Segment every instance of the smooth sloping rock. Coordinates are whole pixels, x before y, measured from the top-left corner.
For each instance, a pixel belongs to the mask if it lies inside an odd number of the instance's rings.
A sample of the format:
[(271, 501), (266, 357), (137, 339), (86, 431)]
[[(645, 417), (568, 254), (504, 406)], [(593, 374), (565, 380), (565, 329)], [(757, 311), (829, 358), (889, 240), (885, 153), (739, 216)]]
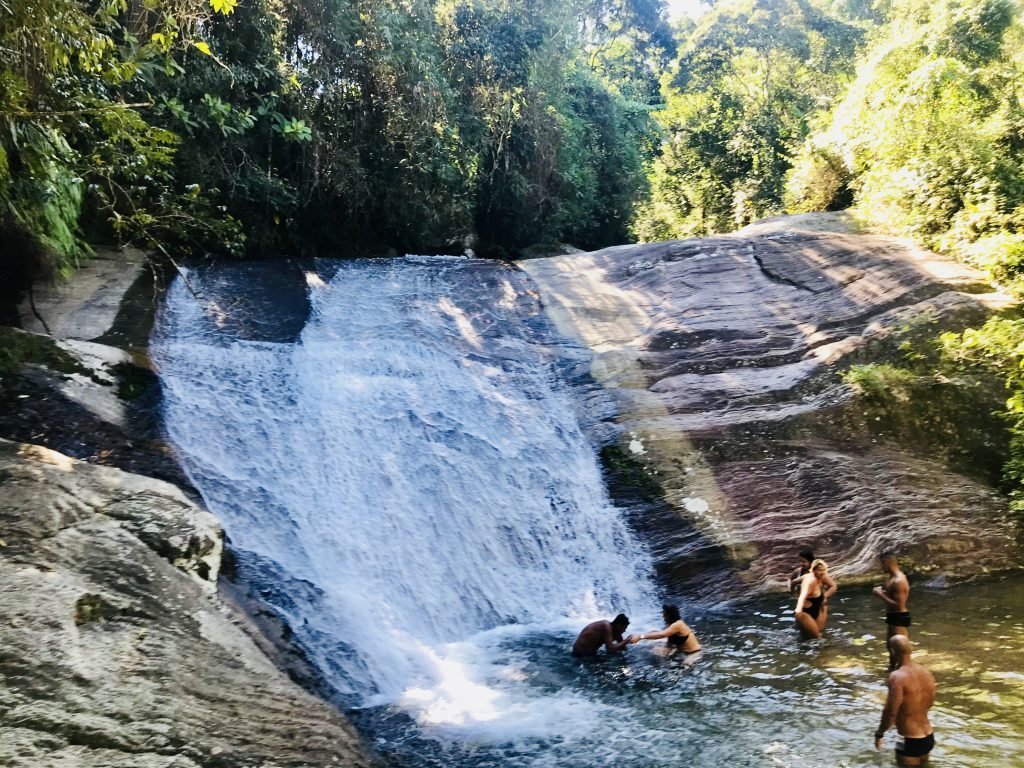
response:
[(1006, 502), (982, 483), (956, 475), (919, 445), (882, 445), (867, 432), (847, 434), (840, 414), (852, 404), (852, 392), (836, 375), (841, 365), (872, 360), (872, 352), (921, 322), (934, 332), (976, 324), (1011, 300), (985, 285), (982, 274), (893, 238), (844, 233), (839, 218), (805, 216), (768, 221), (730, 236), (611, 248), (588, 254), (533, 260), (521, 264), (539, 286), (546, 310), (564, 333), (593, 350), (592, 374), (617, 400), (624, 449), (661, 491), (664, 499), (693, 530), (693, 536), (672, 534), (673, 549), (658, 552), (658, 557), (725, 557), (741, 568), (742, 583), (766, 586), (782, 576), (801, 544), (811, 544), (845, 579), (873, 571), (879, 545), (911, 552), (919, 568), (953, 574), (975, 574), (976, 562), (965, 562), (958, 552), (968, 547), (1014, 567), (1022, 561), (1016, 526), (1006, 517)]
[(35, 345), (47, 345), (51, 352), (47, 359), (30, 359), (15, 370), (0, 375), (0, 438), (43, 446), (91, 463), (117, 467), (126, 471), (172, 482), (190, 491), (190, 484), (161, 436), (158, 421), (159, 386), (155, 373), (134, 364), (134, 356), (120, 349), (97, 343), (53, 338), (16, 329), (5, 329), (12, 338), (30, 341)]
[(92, 466), (39, 447), (0, 441), (0, 706), (0, 765), (21, 768), (44, 766), (160, 768), (369, 765), (355, 732), (331, 707), (297, 687), (270, 663), (215, 594), (221, 540), (220, 527), (212, 516), (191, 504), (174, 486), (109, 468)]
[(39, 333), (45, 332), (58, 338), (90, 341), (99, 337), (111, 329), (120, 310), (124, 296), (132, 285), (145, 272), (146, 255), (133, 247), (118, 251), (107, 249), (97, 249), (95, 257), (84, 260), (75, 273), (74, 279), (47, 285), (34, 285), (34, 308), (27, 298), (18, 308), (22, 328)]

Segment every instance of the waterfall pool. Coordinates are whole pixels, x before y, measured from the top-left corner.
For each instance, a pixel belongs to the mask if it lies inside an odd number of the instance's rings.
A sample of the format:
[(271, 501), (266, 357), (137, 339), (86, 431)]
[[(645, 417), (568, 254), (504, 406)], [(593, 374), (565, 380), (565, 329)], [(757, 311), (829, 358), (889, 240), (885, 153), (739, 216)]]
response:
[[(581, 661), (569, 655), (575, 627), (506, 632), (488, 640), (474, 638), (471, 645), (486, 649), (492, 685), (504, 694), (511, 717), (492, 726), (422, 718), (414, 729), (401, 706), (374, 708), (356, 713), (356, 719), (399, 766), (651, 766), (658, 765), (831, 767), (893, 765), (894, 731), (886, 737), (884, 751), (874, 752), (873, 741), (885, 695), (885, 628), (879, 603), (863, 588), (848, 588), (834, 597), (829, 629), (822, 640), (801, 642), (792, 626), (792, 601), (782, 595), (696, 609), (688, 619), (706, 649), (690, 667), (681, 658), (657, 655), (654, 642), (639, 644), (621, 655)], [(937, 740), (932, 762), (936, 766), (965, 768), (1024, 765), (1024, 579), (1010, 579), (944, 588), (914, 585), (916, 659), (934, 672), (940, 690), (932, 718)], [(631, 631), (656, 628), (634, 618)]]
[[(513, 269), (473, 259), (411, 259), (226, 266), (190, 274), (197, 299), (180, 280), (170, 290), (151, 343), (163, 386), (166, 428), (187, 472), (229, 534), (244, 576), (283, 619), (374, 748), (395, 766), (553, 766), (863, 766), (892, 764), (891, 736), (883, 753), (871, 749), (884, 692), (886, 658), (881, 608), (863, 588), (840, 590), (824, 640), (801, 643), (792, 627), (792, 598), (782, 595), (713, 604), (659, 590), (641, 531), (632, 531), (605, 492), (591, 434), (609, 414), (587, 413), (601, 403), (569, 385), (585, 356), (556, 343), (526, 275)], [(938, 681), (936, 766), (1024, 765), (1024, 581), (1009, 580), (944, 588), (914, 584), (914, 638)], [(588, 620), (628, 612), (633, 632), (659, 628), (659, 600), (676, 600), (706, 649), (692, 664), (658, 655), (655, 643), (642, 643), (617, 656), (580, 661), (568, 653), (576, 633)]]

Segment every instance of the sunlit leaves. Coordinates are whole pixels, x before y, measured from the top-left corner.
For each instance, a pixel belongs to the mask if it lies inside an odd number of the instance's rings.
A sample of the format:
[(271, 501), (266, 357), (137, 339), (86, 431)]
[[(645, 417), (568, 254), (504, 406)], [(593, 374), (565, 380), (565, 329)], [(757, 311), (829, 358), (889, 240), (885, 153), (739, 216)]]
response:
[(843, 158), (858, 191), (857, 202), (864, 215), (880, 226), (921, 238), (927, 245), (960, 254), (989, 270), (998, 280), (1015, 282), (1019, 258), (1000, 242), (986, 239), (985, 255), (972, 242), (1004, 229), (1018, 233), (1024, 226), (1024, 171), (1018, 159), (1015, 135), (1023, 113), (1013, 83), (1024, 81), (1024, 62), (1014, 58), (1016, 47), (1006, 41), (1020, 31), (1020, 20), (1014, 21), (1008, 0), (903, 0), (893, 5), (891, 22), (866, 53), (856, 81), (833, 114), (830, 128), (815, 139), (834, 156)]
[(296, 142), (308, 142), (312, 140), (312, 131), (303, 119), (289, 119), (277, 114), (274, 124), (274, 130), (283, 136), (286, 140)]
[(720, 4), (694, 31), (684, 46), (674, 76), (666, 81), (667, 108), (657, 114), (666, 136), (661, 155), (651, 166), (651, 197), (641, 208), (633, 230), (639, 239), (663, 239), (730, 230), (763, 216), (782, 212), (785, 177), (810, 128), (811, 115), (839, 93), (859, 32), (848, 24), (798, 0), (739, 0)]
[(210, 6), (216, 13), (228, 15), (233, 13), (237, 5), (237, 0), (210, 0)]

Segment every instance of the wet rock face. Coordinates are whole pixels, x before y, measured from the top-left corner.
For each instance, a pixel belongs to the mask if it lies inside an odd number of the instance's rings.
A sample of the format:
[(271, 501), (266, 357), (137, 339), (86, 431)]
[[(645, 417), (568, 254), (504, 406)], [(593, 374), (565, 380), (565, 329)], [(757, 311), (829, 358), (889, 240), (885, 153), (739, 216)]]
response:
[[(977, 561), (1018, 565), (1022, 556), (1015, 524), (1006, 517), (1006, 502), (985, 484), (953, 472), (934, 446), (883, 438), (859, 413), (853, 394), (838, 375), (848, 364), (871, 362), (902, 341), (964, 327), (979, 322), (1009, 300), (985, 285), (979, 273), (895, 239), (822, 230), (811, 216), (760, 224), (730, 236), (612, 248), (592, 253), (523, 262), (523, 267), (537, 283), (547, 310), (563, 332), (593, 350), (592, 375), (614, 396), (619, 414), (621, 451), (661, 490), (662, 502), (683, 525), (672, 531), (655, 505), (638, 497), (623, 499), (635, 515), (654, 508), (656, 542), (653, 546), (666, 574), (685, 572), (674, 560), (685, 557), (695, 564), (727, 561), (740, 570), (735, 588), (777, 586), (804, 545), (831, 563), (834, 576), (847, 579), (875, 574), (880, 549), (900, 550), (918, 571), (971, 576), (985, 567)], [(968, 562), (964, 550), (983, 555)]]
[(161, 437), (157, 417), (160, 392), (156, 374), (135, 364), (133, 357), (123, 350), (91, 342), (52, 338), (14, 329), (3, 329), (8, 341), (22, 339), (49, 346), (64, 361), (60, 366), (44, 359), (27, 362), (12, 370), (0, 371), (0, 438), (43, 446), (78, 459), (172, 482), (198, 497)]
[(0, 440), (0, 746), (0, 765), (18, 767), (56, 766), (138, 768), (365, 765), (369, 764), (352, 729), (326, 704), (303, 691), (274, 668), (215, 595), (222, 537), (216, 520), (166, 483), (80, 462), (44, 448)]

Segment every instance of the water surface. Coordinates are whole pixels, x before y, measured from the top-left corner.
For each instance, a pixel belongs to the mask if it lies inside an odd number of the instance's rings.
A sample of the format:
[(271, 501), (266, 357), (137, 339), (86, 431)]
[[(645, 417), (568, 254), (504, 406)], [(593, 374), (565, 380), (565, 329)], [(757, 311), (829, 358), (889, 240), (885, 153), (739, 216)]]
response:
[[(885, 689), (882, 610), (864, 589), (840, 591), (826, 639), (801, 643), (791, 626), (792, 599), (779, 595), (717, 605), (687, 594), (667, 594), (654, 582), (645, 531), (632, 529), (607, 497), (591, 436), (601, 403), (578, 382), (579, 355), (549, 328), (529, 280), (523, 273), (483, 261), (439, 258), (301, 264), (225, 267), (191, 274), (198, 300), (179, 282), (171, 289), (152, 343), (164, 387), (167, 429), (193, 482), (222, 522), (239, 555), (242, 575), (282, 617), (374, 746), (395, 765), (470, 768), (485, 766), (863, 766), (892, 764), (891, 739), (884, 754), (871, 749)], [(1024, 601), (1019, 579), (944, 589), (915, 586), (912, 601), (920, 659), (934, 670), (939, 683), (936, 766), (1023, 765)], [(568, 654), (575, 633), (589, 620), (627, 611), (636, 631), (656, 629), (661, 599), (678, 602), (707, 649), (693, 665), (655, 654), (656, 643), (644, 643), (619, 656), (580, 661)]]

